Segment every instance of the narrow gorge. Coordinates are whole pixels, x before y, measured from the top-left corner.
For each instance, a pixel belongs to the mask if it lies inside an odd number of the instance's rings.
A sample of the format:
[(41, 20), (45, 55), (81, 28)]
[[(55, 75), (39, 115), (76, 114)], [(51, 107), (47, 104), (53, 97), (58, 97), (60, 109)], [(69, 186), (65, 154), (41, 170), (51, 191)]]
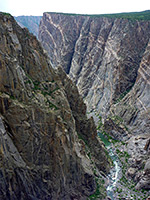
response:
[(86, 115), (86, 106), (78, 92), (77, 88), (67, 76), (60, 66), (56, 71), (52, 68), (49, 60), (36, 37), (25, 28), (21, 28), (10, 14), (4, 13), (0, 13), (0, 199), (3, 200), (53, 200), (60, 199), (64, 200), (77, 199), (86, 199), (97, 192), (100, 199), (104, 199), (106, 195), (106, 189), (104, 186), (106, 175), (109, 171), (111, 163), (108, 159), (104, 145), (97, 136), (96, 127), (92, 118), (88, 119)]
[(39, 39), (44, 47), (47, 51), (54, 68), (59, 65), (63, 67), (66, 72), (78, 87), (80, 94), (83, 96), (84, 100), (87, 104), (88, 112), (96, 111), (96, 113), (100, 113), (101, 116), (105, 117), (110, 109), (111, 105), (119, 99), (121, 95), (129, 91), (133, 86), (136, 80), (138, 69), (144, 52), (148, 43), (150, 36), (150, 21), (142, 21), (117, 18), (93, 16), (75, 15), (51, 13), (44, 13), (43, 17), (40, 23), (39, 32)]
[(104, 140), (109, 140), (111, 144), (111, 148), (118, 157), (122, 165), (122, 176), (114, 191), (114, 199), (145, 199), (149, 196), (150, 182), (150, 104), (150, 82), (149, 84), (150, 76), (150, 11), (138, 13), (129, 13), (109, 15), (81, 15), (57, 13), (44, 13), (39, 28), (39, 39), (47, 52), (53, 67), (62, 66), (71, 79), (77, 86), (87, 106), (87, 112), (88, 116), (93, 116), (99, 130), (104, 135)]
[[(150, 11), (135, 13), (127, 13), (107, 15), (82, 15), (44, 12), (43, 17), (21, 16), (14, 19), (10, 14), (0, 12), (0, 162), (0, 199), (5, 200), (94, 200), (150, 200), (150, 194)], [(21, 24), (22, 28), (17, 24)]]

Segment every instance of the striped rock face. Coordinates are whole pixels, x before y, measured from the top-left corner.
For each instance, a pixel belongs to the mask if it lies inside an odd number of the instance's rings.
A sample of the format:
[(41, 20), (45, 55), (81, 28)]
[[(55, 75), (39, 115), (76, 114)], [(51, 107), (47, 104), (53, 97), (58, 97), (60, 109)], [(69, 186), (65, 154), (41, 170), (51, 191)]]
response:
[(132, 88), (136, 80), (138, 71), (143, 54), (147, 46), (150, 36), (150, 21), (142, 21), (123, 19), (77, 15), (49, 13), (44, 13), (43, 17), (40, 24), (39, 33), (39, 38), (43, 46), (47, 51), (53, 66), (54, 67), (61, 65), (71, 78), (76, 84), (87, 105), (88, 112), (92, 112), (95, 111), (104, 117), (107, 116), (112, 104), (117, 102), (123, 96)]
[(123, 118), (125, 123), (130, 129), (133, 134), (149, 134), (150, 126), (150, 100), (149, 102), (150, 96), (150, 42), (149, 42), (145, 51), (137, 73), (137, 76), (136, 81), (133, 87), (129, 93), (124, 97), (124, 99), (114, 106), (113, 106), (112, 110), (118, 115)]

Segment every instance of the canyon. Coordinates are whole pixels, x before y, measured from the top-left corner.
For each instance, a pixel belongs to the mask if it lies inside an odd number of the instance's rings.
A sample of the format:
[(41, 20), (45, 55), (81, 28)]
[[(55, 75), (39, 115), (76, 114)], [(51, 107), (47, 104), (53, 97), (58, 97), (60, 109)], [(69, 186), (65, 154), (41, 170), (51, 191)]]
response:
[(22, 200), (27, 199), (31, 200), (70, 199), (86, 199), (97, 191), (99, 191), (99, 198), (104, 199), (106, 195), (106, 190), (103, 183), (106, 175), (109, 171), (111, 163), (108, 159), (104, 145), (97, 136), (97, 131), (92, 116), (89, 120), (86, 115), (86, 107), (75, 85), (67, 76), (61, 67), (56, 70), (53, 69), (48, 58), (36, 37), (25, 28), (21, 28), (10, 14), (4, 13), (0, 13), (0, 162), (0, 199), (7, 200), (5, 199)]
[[(0, 171), (1, 176), (0, 183), (0, 199), (55, 199), (75, 199), (106, 199), (127, 199), (149, 199), (150, 193), (150, 91), (150, 10), (139, 13), (128, 13), (109, 15), (82, 15), (58, 13), (45, 13), (35, 23), (35, 18), (24, 17), (22, 26), (27, 28), (20, 28), (18, 18), (16, 23), (12, 16), (6, 13), (0, 13), (0, 97), (0, 142), (1, 146), (0, 155), (1, 162)], [(110, 157), (106, 151), (106, 147), (114, 156)], [(106, 195), (106, 188), (113, 188)], [(110, 182), (115, 178), (110, 176), (116, 176), (115, 184)], [(30, 26), (31, 35), (27, 30)], [(116, 165), (113, 169), (112, 162)]]
[[(138, 190), (145, 189), (150, 190), (150, 170), (149, 166), (150, 144), (150, 105), (149, 101), (150, 89), (150, 29), (150, 11), (146, 11), (141, 13), (108, 15), (82, 15), (58, 13), (44, 13), (40, 23), (39, 32), (39, 38), (51, 61), (53, 67), (62, 66), (67, 74), (77, 86), (87, 106), (87, 114), (94, 117), (95, 122), (98, 126), (100, 131), (107, 139), (110, 137), (114, 140), (118, 140), (122, 143), (116, 147), (115, 153), (119, 155), (122, 162), (122, 167), (124, 167), (122, 179), (129, 180), (133, 180), (135, 185), (130, 186)], [(122, 185), (120, 185), (118, 191), (122, 191)], [(129, 199), (133, 197), (131, 196), (121, 198)], [(115, 199), (120, 199), (118, 195)], [(135, 200), (139, 197), (135, 195)], [(147, 198), (141, 196), (142, 199)]]
[(42, 45), (47, 51), (54, 68), (59, 65), (63, 67), (66, 72), (69, 76), (76, 84), (87, 105), (87, 108), (89, 113), (94, 111), (104, 117), (106, 116), (112, 104), (116, 102), (121, 95), (129, 91), (133, 86), (137, 77), (137, 72), (144, 52), (148, 43), (150, 36), (149, 30), (150, 28), (150, 21), (137, 21), (139, 20), (132, 21), (127, 19), (113, 18), (94, 16), (75, 15), (51, 13), (44, 13), (39, 28), (39, 40), (41, 41)]

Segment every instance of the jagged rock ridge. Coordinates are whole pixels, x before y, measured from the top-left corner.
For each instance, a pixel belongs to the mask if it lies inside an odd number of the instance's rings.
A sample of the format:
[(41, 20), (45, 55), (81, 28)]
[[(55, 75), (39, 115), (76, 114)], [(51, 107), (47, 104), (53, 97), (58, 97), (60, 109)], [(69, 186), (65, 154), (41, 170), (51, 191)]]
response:
[[(59, 199), (85, 199), (96, 191), (96, 186), (92, 164), (95, 164), (95, 170), (101, 170), (106, 173), (109, 169), (109, 163), (106, 156), (104, 147), (98, 139), (93, 119), (87, 119), (86, 114), (86, 107), (81, 98), (76, 87), (63, 71), (60, 66), (55, 72), (51, 66), (50, 62), (36, 38), (25, 29), (20, 28), (13, 18), (13, 17), (7, 14), (0, 13), (0, 107), (0, 177), (0, 199), (11, 199), (15, 200), (34, 199), (54, 200)], [(89, 156), (87, 156), (87, 147)]]

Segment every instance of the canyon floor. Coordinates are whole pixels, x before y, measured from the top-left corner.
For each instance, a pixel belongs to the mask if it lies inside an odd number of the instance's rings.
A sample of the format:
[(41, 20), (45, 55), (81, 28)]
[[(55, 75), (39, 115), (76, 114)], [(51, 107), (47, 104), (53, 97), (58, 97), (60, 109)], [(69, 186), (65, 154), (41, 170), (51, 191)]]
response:
[(106, 180), (107, 200), (144, 200), (149, 199), (150, 193), (150, 189), (141, 188), (142, 184), (145, 184), (145, 188), (147, 183), (149, 186), (149, 178), (148, 173), (150, 165), (149, 155), (150, 151), (148, 146), (149, 140), (149, 135), (135, 136), (129, 136), (122, 141), (116, 140), (114, 139), (108, 134), (103, 130), (102, 123), (100, 122), (101, 126), (98, 131), (99, 136), (104, 143), (108, 151), (109, 155), (113, 162), (113, 165), (108, 176), (108, 180)]

